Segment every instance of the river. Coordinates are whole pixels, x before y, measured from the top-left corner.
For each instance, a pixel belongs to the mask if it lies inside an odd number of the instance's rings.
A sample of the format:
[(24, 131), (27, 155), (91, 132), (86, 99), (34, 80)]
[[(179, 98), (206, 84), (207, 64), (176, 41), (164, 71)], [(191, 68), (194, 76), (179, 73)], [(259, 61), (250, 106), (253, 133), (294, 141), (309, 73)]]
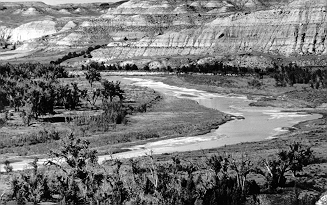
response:
[[(204, 91), (173, 86), (151, 80), (139, 78), (123, 78), (119, 77), (115, 78), (110, 77), (111, 80), (120, 80), (124, 83), (130, 83), (139, 86), (143, 86), (151, 88), (158, 92), (168, 95), (180, 98), (185, 98), (197, 101), (201, 105), (221, 111), (230, 114), (244, 117), (244, 119), (230, 121), (220, 126), (219, 129), (213, 130), (207, 134), (196, 136), (188, 136), (171, 139), (166, 139), (148, 143), (128, 148), (130, 151), (115, 154), (111, 156), (107, 155), (99, 156), (99, 163), (112, 157), (117, 158), (125, 158), (141, 156), (152, 153), (157, 154), (170, 153), (215, 148), (222, 146), (244, 142), (251, 142), (271, 139), (284, 132), (283, 127), (291, 127), (302, 121), (317, 119), (322, 116), (318, 114), (309, 114), (302, 112), (297, 112), (283, 109), (270, 107), (252, 107), (248, 105), (252, 101), (241, 95), (226, 95), (211, 93)], [(29, 163), (33, 161), (32, 158), (18, 162), (14, 162), (11, 164), (15, 170), (21, 170), (27, 167)], [(38, 161), (41, 165), (47, 159), (43, 159)]]
[[(123, 158), (141, 156), (152, 153), (158, 154), (198, 150), (215, 148), (226, 145), (235, 144), (243, 142), (250, 142), (273, 139), (280, 134), (287, 132), (284, 128), (291, 127), (302, 121), (317, 119), (322, 116), (318, 114), (311, 114), (278, 108), (268, 107), (252, 107), (248, 104), (254, 101), (248, 100), (246, 96), (233, 94), (225, 95), (192, 89), (183, 88), (169, 85), (151, 80), (138, 78), (124, 78), (135, 85), (148, 87), (166, 95), (174, 96), (180, 98), (185, 98), (197, 101), (201, 105), (221, 111), (230, 114), (244, 117), (244, 119), (230, 121), (222, 125), (217, 129), (207, 134), (196, 136), (187, 137), (182, 137), (157, 141), (131, 147), (130, 151), (112, 155), (116, 158)], [(99, 158), (100, 162), (110, 157), (108, 156), (102, 156)]]

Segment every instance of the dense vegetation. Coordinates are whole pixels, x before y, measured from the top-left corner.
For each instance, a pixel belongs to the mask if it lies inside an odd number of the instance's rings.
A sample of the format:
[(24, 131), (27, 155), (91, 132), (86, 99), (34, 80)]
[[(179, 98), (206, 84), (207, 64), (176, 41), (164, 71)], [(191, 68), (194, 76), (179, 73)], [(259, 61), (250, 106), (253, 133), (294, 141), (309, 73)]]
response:
[(0, 66), (0, 78), (1, 88), (0, 92), (3, 97), (1, 100), (2, 107), (9, 105), (18, 111), (27, 104), (31, 104), (30, 114), (37, 118), (40, 114), (53, 113), (53, 108), (56, 102), (60, 100), (56, 98), (57, 78), (69, 77), (67, 73), (63, 68), (59, 66), (36, 64), (25, 64), (13, 65), (8, 64)]
[[(274, 64), (274, 67), (264, 69), (243, 67), (227, 65), (222, 62), (216, 62), (212, 63), (199, 64), (192, 63), (185, 65), (180, 66), (173, 68), (169, 66), (161, 68), (153, 69), (168, 72), (174, 72), (178, 75), (179, 74), (188, 74), (197, 73), (218, 75), (225, 76), (255, 76), (259, 79), (261, 79), (265, 76), (274, 78), (277, 86), (283, 87), (288, 86), (292, 86), (295, 84), (309, 84), (312, 88), (316, 89), (323, 88), (327, 88), (327, 70), (319, 68), (315, 69), (304, 67), (300, 67), (293, 63), (286, 65), (280, 65)], [(138, 68), (135, 64), (127, 64), (123, 66), (117, 65), (116, 64), (106, 65), (103, 63), (92, 62), (86, 66), (82, 65), (82, 70), (88, 70), (91, 68), (99, 71), (110, 70), (108, 71), (125, 70), (127, 71), (132, 70), (140, 70), (149, 71), (150, 69), (148, 65), (146, 65), (142, 68)], [(255, 86), (261, 83), (257, 80), (250, 83), (254, 85)]]
[[(22, 107), (30, 109), (22, 111), (29, 114), (27, 117), (33, 117), (38, 120), (39, 115), (54, 114), (54, 108), (59, 106), (69, 110), (74, 110), (81, 106), (82, 98), (91, 103), (89, 105), (95, 107), (95, 97), (101, 97), (103, 102), (108, 101), (113, 102), (113, 97), (118, 96), (122, 101), (124, 92), (120, 87), (120, 82), (110, 82), (106, 80), (102, 81), (102, 88), (96, 89), (94, 93), (89, 93), (89, 89), (80, 89), (77, 83), (68, 84), (64, 85), (58, 82), (59, 78), (65, 78), (69, 77), (63, 67), (50, 64), (51, 65), (33, 64), (23, 64), (15, 65), (8, 64), (0, 66), (0, 79), (1, 85), (0, 95), (4, 97), (1, 100), (1, 107), (8, 106), (12, 107), (19, 112)], [(100, 73), (92, 69), (91, 69), (86, 72), (86, 78), (92, 87), (94, 81), (101, 81)]]
[(303, 68), (291, 63), (287, 65), (280, 65), (274, 64), (274, 67), (265, 69), (253, 68), (241, 67), (235, 66), (225, 65), (221, 62), (217, 62), (213, 64), (203, 64), (199, 65), (193, 64), (179, 67), (175, 70), (179, 73), (210, 73), (216, 75), (232, 75), (241, 76), (248, 75), (257, 76), (260, 80), (265, 76), (269, 76), (274, 78), (276, 82), (276, 86), (280, 86), (284, 87), (288, 85), (292, 86), (295, 84), (310, 84), (311, 87), (317, 89), (321, 87), (326, 88), (327, 86), (327, 70)]
[[(106, 161), (104, 165), (98, 164), (95, 150), (89, 149), (89, 142), (78, 138), (71, 134), (62, 140), (60, 149), (49, 152), (52, 159), (45, 164), (45, 168), (38, 168), (37, 159), (31, 164), (33, 169), (14, 174), (11, 183), (11, 192), (7, 194), (7, 200), (16, 200), (20, 202), (63, 201), (69, 204), (90, 203), (121, 204), (128, 202), (135, 204), (196, 204), (209, 204), (240, 205), (250, 200), (255, 205), (259, 192), (272, 192), (278, 188), (286, 186), (286, 172), (292, 172), (295, 176), (304, 169), (303, 167), (313, 162), (314, 158), (311, 149), (298, 143), (291, 144), (288, 150), (282, 150), (274, 157), (255, 163), (243, 154), (239, 159), (226, 154), (208, 156), (199, 163), (183, 160), (176, 156), (167, 162), (157, 162), (151, 154), (142, 159), (132, 159), (128, 161), (112, 160)], [(250, 180), (249, 175), (261, 174), (266, 180), (265, 185), (259, 186), (254, 180)], [(10, 165), (7, 161), (6, 165), (8, 172), (11, 172)], [(309, 204), (313, 203), (312, 199)]]
[[(116, 124), (127, 124), (126, 115), (138, 112), (145, 112), (149, 102), (132, 105), (123, 103), (125, 96), (125, 92), (121, 87), (120, 82), (115, 82), (102, 79), (100, 73), (94, 69), (90, 69), (85, 72), (86, 79), (89, 83), (89, 86), (82, 86), (77, 83), (65, 83), (61, 79), (70, 77), (63, 67), (52, 64), (47, 65), (39, 64), (6, 64), (0, 66), (0, 126), (13, 127), (13, 126), (28, 127), (35, 124), (42, 123), (44, 130), (36, 129), (32, 132), (20, 133), (13, 135), (3, 133), (0, 142), (0, 153), (12, 152), (16, 152), (20, 155), (26, 152), (26, 147), (47, 143), (51, 143), (59, 140), (65, 131), (57, 131), (55, 127), (46, 122), (55, 122), (59, 119), (66, 123), (67, 127), (72, 126), (84, 134), (86, 130), (90, 133), (101, 131), (104, 132), (115, 129)], [(60, 119), (54, 115), (64, 111), (79, 111), (72, 115), (65, 115)], [(116, 142), (119, 137), (116, 138), (111, 141)], [(18, 123), (15, 121), (18, 117), (20, 119)], [(96, 115), (91, 113), (95, 110)], [(96, 87), (94, 82), (98, 82)], [(15, 109), (14, 113), (11, 109)]]
[(93, 47), (91, 46), (87, 48), (87, 49), (77, 53), (78, 52), (70, 52), (62, 57), (63, 58), (60, 58), (55, 61), (51, 61), (50, 64), (53, 64), (58, 65), (63, 62), (70, 59), (82, 56), (85, 58), (92, 58), (91, 52), (104, 46), (105, 45), (97, 45)]

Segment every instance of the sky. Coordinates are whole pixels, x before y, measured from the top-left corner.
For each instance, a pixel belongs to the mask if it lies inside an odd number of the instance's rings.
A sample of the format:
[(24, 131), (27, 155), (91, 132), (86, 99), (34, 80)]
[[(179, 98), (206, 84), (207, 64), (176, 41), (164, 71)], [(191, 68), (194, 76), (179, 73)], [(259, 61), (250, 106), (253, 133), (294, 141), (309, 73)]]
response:
[(47, 4), (52, 5), (60, 4), (73, 3), (84, 3), (101, 2), (115, 2), (119, 0), (0, 0), (0, 2), (20, 2), (37, 1), (42, 1)]

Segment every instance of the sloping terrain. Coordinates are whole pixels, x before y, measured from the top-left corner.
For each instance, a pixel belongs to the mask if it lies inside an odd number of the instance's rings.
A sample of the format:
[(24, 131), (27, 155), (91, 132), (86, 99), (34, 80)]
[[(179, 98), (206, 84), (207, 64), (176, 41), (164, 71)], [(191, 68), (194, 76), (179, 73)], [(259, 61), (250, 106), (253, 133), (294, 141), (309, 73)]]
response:
[[(191, 57), (195, 58), (225, 56), (237, 54), (249, 54), (269, 60), (271, 56), (294, 58), (302, 64), (317, 65), (324, 65), (326, 61), (327, 11), (327, 2), (323, 0), (296, 0), (291, 2), (278, 0), (274, 1), (254, 0), (231, 0), (227, 1), (217, 0), (202, 1), (168, 0), (163, 1), (153, 0), (131, 0), (110, 5), (104, 4), (78, 5), (62, 5), (55, 7), (39, 3), (19, 5), (3, 3), (0, 15), (24, 18), (24, 24), (19, 26), (13, 22), (9, 27), (5, 21), (0, 22), (0, 38), (4, 41), (14, 44), (21, 45), (20, 50), (42, 49), (50, 55), (55, 52), (94, 45), (107, 44), (107, 46), (92, 52), (92, 60), (108, 62), (119, 60), (134, 60), (147, 59), (150, 61), (159, 60), (162, 64), (165, 58), (175, 57), (180, 58)], [(34, 21), (37, 16), (38, 21)]]

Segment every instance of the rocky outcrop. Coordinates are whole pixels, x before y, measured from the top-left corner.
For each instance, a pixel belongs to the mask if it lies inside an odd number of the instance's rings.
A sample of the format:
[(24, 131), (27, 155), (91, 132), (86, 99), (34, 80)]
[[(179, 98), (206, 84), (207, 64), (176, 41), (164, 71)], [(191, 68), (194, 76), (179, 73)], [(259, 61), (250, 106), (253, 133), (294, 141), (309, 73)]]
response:
[[(327, 55), (327, 12), (326, 14), (327, 2), (324, 0), (298, 0), (288, 5), (275, 9), (271, 9), (252, 12), (239, 12), (228, 15), (224, 17), (217, 17), (211, 21), (207, 21), (200, 26), (196, 24), (190, 24), (186, 21), (182, 25), (190, 26), (192, 28), (175, 28), (172, 30), (168, 29), (163, 34), (145, 37), (136, 42), (132, 42), (124, 46), (110, 46), (110, 48), (94, 51), (93, 54), (96, 60), (108, 60), (118, 58), (126, 58), (156, 56), (173, 56), (180, 55), (184, 56), (193, 55), (210, 55), (230, 53), (258, 52), (289, 56), (294, 55)], [(116, 14), (133, 14), (137, 13), (137, 19), (141, 18), (138, 12), (149, 13), (160, 8), (164, 14), (170, 13), (175, 14), (176, 9), (172, 11), (170, 6), (165, 2), (155, 7), (153, 1), (132, 0), (120, 6), (114, 11), (109, 11), (111, 18), (118, 18)], [(170, 22), (170, 27), (174, 27), (177, 17)], [(148, 24), (146, 23), (138, 24), (139, 20), (134, 22), (139, 26)], [(175, 8), (187, 8), (184, 4)], [(192, 15), (191, 11), (188, 15)]]
[(0, 38), (8, 43), (16, 43), (30, 40), (34, 40), (41, 37), (57, 33), (58, 31), (65, 32), (77, 26), (75, 22), (79, 22), (99, 16), (103, 14), (104, 9), (100, 7), (100, 3), (92, 3), (85, 5), (80, 4), (58, 5), (54, 6), (48, 5), (42, 2), (25, 2), (0, 2)]
[(0, 39), (4, 41), (9, 41), (7, 40), (11, 37), (12, 29), (5, 26), (0, 26)]
[(55, 27), (56, 23), (57, 22), (46, 20), (44, 21), (35, 21), (25, 24), (22, 25), (12, 30), (10, 39), (8, 39), (12, 42), (20, 42), (24, 41), (41, 37), (47, 35), (53, 34), (57, 32)]
[[(233, 54), (244, 54), (259, 55), (260, 58), (246, 58), (250, 61), (259, 59), (263, 67), (267, 59), (260, 60), (262, 54), (291, 57), (292, 56), (310, 56), (322, 58), (321, 63), (327, 54), (327, 4), (326, 0), (296, 0), (288, 4), (281, 4), (286, 1), (277, 0), (268, 2), (255, 0), (246, 1), (248, 4), (240, 5), (229, 3), (234, 1), (191, 1), (177, 0), (173, 1), (167, 0), (163, 1), (155, 0), (131, 0), (116, 7), (109, 8), (107, 12), (99, 17), (86, 18), (81, 16), (77, 18), (68, 17), (59, 24), (59, 20), (38, 21), (25, 24), (11, 31), (11, 41), (22, 41), (51, 34), (57, 34), (50, 37), (47, 45), (49, 50), (59, 50), (68, 47), (78, 47), (82, 45), (107, 44), (106, 48), (98, 49), (92, 52), (93, 60), (100, 61), (123, 60), (129, 60), (147, 58), (157, 59), (171, 57), (177, 57), (184, 58), (189, 56), (210, 57), (221, 56)], [(80, 9), (67, 9), (63, 7), (57, 8), (58, 13), (62, 10), (71, 14), (84, 12), (86, 8)]]

